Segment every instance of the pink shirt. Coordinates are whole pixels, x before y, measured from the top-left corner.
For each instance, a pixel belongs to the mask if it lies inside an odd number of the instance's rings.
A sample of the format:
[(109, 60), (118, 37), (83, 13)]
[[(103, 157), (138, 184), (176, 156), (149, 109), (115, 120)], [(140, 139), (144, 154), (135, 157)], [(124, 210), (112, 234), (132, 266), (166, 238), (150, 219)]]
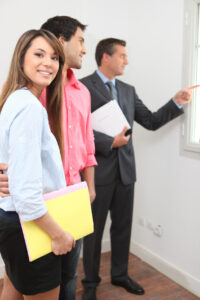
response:
[[(81, 82), (76, 79), (72, 70), (68, 68), (67, 77), (69, 81), (63, 88), (63, 122), (64, 144), (64, 162), (63, 162), (65, 174), (67, 185), (71, 185), (77, 183), (81, 181), (80, 172), (85, 168), (91, 166), (96, 166), (97, 164), (94, 154), (95, 154), (94, 137), (92, 128), (91, 115), (91, 99), (90, 94), (88, 90)], [(44, 89), (40, 99), (41, 103), (46, 107), (46, 89)]]

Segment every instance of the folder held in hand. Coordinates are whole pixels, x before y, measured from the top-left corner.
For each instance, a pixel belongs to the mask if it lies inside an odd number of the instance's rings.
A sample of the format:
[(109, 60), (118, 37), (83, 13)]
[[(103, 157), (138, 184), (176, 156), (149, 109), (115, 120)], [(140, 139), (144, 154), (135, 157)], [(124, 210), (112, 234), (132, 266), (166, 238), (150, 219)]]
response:
[[(64, 230), (69, 232), (73, 236), (75, 240), (77, 240), (93, 232), (93, 221), (89, 196), (88, 190), (86, 182), (82, 182), (77, 184), (63, 188), (63, 189), (46, 194), (43, 195), (48, 211), (52, 217)], [(21, 221), (20, 219), (29, 258), (29, 262), (35, 260), (51, 252), (52, 252), (51, 243), (51, 239), (49, 235), (44, 231), (33, 221)]]
[(118, 134), (126, 127), (129, 129), (131, 128), (124, 114), (121, 109), (116, 100), (112, 100), (110, 101), (99, 108), (92, 113), (92, 122), (93, 130), (95, 130), (110, 136), (114, 137)]

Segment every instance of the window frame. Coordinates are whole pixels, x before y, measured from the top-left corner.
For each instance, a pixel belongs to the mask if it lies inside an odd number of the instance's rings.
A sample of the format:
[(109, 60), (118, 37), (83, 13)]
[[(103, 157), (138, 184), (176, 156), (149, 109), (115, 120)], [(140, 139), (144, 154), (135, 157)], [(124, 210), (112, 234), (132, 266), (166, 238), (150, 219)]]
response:
[[(191, 86), (195, 84), (196, 74), (196, 66), (195, 62), (197, 55), (198, 50), (196, 46), (198, 41), (198, 26), (199, 18), (200, 0), (185, 0), (184, 15), (184, 26), (183, 49), (183, 86), (188, 87), (186, 86)], [(194, 104), (191, 103), (184, 107), (185, 113), (185, 118), (182, 124), (183, 147), (185, 151), (194, 152), (200, 152), (200, 143), (195, 143), (191, 141), (192, 122), (193, 110), (195, 109)]]

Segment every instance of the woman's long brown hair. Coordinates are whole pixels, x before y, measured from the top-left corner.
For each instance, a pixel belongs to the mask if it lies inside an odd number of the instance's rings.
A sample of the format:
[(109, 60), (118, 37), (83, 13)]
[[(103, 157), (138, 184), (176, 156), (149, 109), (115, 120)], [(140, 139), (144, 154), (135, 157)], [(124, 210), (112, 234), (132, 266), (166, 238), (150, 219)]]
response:
[(48, 31), (44, 30), (29, 30), (22, 35), (18, 41), (14, 51), (7, 79), (0, 96), (0, 113), (9, 95), (15, 91), (24, 87), (30, 86), (32, 83), (30, 79), (26, 76), (23, 70), (24, 57), (28, 48), (31, 46), (31, 42), (37, 37), (41, 36), (51, 45), (55, 52), (59, 57), (59, 69), (57, 75), (51, 83), (47, 88), (47, 110), (50, 126), (52, 131), (55, 136), (59, 146), (62, 158), (63, 158), (63, 141), (62, 118), (62, 70), (64, 63), (65, 57), (60, 43), (54, 35)]

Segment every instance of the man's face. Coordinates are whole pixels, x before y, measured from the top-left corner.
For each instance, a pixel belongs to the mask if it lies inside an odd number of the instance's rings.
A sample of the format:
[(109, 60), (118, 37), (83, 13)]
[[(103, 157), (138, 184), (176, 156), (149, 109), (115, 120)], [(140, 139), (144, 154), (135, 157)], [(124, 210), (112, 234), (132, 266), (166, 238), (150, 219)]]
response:
[(124, 46), (120, 45), (116, 45), (114, 46), (115, 52), (110, 56), (111, 55), (106, 55), (106, 66), (109, 71), (113, 76), (114, 77), (123, 74), (125, 67), (128, 63), (126, 50)]
[(66, 61), (68, 68), (72, 68), (79, 69), (82, 67), (82, 58), (86, 53), (86, 49), (84, 43), (84, 38), (83, 31), (78, 27), (75, 33), (71, 38), (69, 41), (65, 41), (63, 47), (65, 53)]

